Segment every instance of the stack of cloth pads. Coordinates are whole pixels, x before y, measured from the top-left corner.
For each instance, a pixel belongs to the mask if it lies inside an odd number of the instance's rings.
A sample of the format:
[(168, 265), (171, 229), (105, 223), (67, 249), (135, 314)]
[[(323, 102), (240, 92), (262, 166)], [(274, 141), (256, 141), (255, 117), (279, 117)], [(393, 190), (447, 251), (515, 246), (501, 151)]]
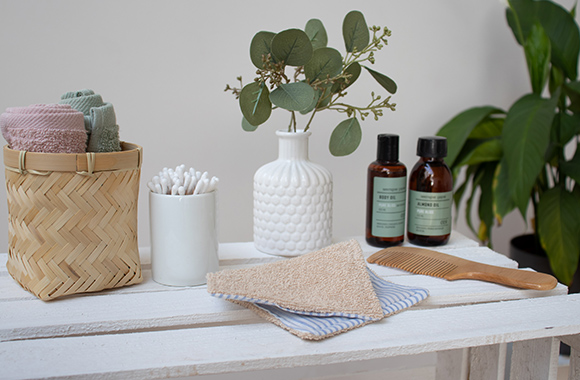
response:
[(321, 340), (370, 323), (379, 321), (388, 316), (413, 306), (428, 297), (428, 291), (422, 288), (400, 285), (384, 280), (367, 267), (361, 248), (356, 240), (350, 240), (295, 258), (243, 269), (226, 270), (207, 274), (207, 290), (211, 295), (240, 305), (252, 310), (265, 319), (303, 339), (310, 340)]
[(121, 151), (119, 132), (119, 127), (116, 122), (116, 115), (112, 104), (103, 102), (102, 97), (91, 90), (83, 90), (65, 93), (58, 104), (37, 104), (26, 107), (15, 107), (9, 108), (0, 115), (0, 128), (3, 136), (9, 145), (11, 149), (31, 152), (56, 153), (113, 152)]

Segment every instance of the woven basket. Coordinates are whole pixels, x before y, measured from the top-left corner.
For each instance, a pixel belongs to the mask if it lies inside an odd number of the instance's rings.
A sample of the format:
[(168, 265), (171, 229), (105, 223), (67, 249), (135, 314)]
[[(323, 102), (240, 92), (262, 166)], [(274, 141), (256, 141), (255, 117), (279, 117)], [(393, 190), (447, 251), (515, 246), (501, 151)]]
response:
[(62, 154), (39, 153), (16, 151), (4, 146), (4, 154), (9, 220), (9, 252), (7, 266), (10, 275), (25, 288), (42, 300), (50, 300), (61, 296), (119, 287), (141, 282), (142, 278), (137, 239), (137, 209), (142, 148), (134, 144), (122, 143), (122, 151), (110, 153)]

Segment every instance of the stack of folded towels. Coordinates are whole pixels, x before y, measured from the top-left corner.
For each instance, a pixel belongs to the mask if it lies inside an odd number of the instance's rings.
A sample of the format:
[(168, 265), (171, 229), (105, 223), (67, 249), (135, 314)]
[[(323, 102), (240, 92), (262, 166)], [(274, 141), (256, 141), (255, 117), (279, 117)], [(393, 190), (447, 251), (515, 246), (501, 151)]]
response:
[(11, 149), (33, 152), (54, 153), (114, 152), (121, 150), (118, 127), (114, 110), (112, 104), (103, 102), (102, 97), (91, 90), (82, 90), (65, 93), (58, 104), (37, 104), (26, 107), (17, 107), (9, 108), (0, 115), (0, 127), (3, 136), (8, 143)]

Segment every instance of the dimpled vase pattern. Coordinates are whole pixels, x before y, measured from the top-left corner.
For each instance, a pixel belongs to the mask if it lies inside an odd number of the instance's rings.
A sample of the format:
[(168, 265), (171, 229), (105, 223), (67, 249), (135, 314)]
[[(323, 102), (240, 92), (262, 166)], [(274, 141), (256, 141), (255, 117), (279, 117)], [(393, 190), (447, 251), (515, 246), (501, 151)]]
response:
[(331, 244), (332, 230), (332, 177), (330, 172), (322, 166), (311, 162), (308, 158), (308, 139), (311, 133), (299, 131), (295, 133), (279, 131), (275, 132), (279, 139), (279, 158), (259, 168), (254, 177), (254, 243), (257, 249), (265, 253), (283, 256), (298, 256), (324, 247)]

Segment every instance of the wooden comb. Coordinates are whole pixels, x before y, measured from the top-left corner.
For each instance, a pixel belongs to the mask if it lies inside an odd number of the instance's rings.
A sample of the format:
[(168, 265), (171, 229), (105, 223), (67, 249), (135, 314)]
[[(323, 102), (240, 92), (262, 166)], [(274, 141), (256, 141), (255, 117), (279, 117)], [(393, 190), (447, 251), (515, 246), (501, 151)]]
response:
[(557, 284), (556, 278), (547, 274), (529, 271), (501, 267), (479, 263), (428, 249), (413, 247), (392, 247), (376, 252), (366, 260), (370, 263), (375, 263), (380, 265), (402, 269), (410, 272), (443, 278), (447, 280), (470, 279), (482, 280), (524, 289), (545, 290), (553, 289)]

